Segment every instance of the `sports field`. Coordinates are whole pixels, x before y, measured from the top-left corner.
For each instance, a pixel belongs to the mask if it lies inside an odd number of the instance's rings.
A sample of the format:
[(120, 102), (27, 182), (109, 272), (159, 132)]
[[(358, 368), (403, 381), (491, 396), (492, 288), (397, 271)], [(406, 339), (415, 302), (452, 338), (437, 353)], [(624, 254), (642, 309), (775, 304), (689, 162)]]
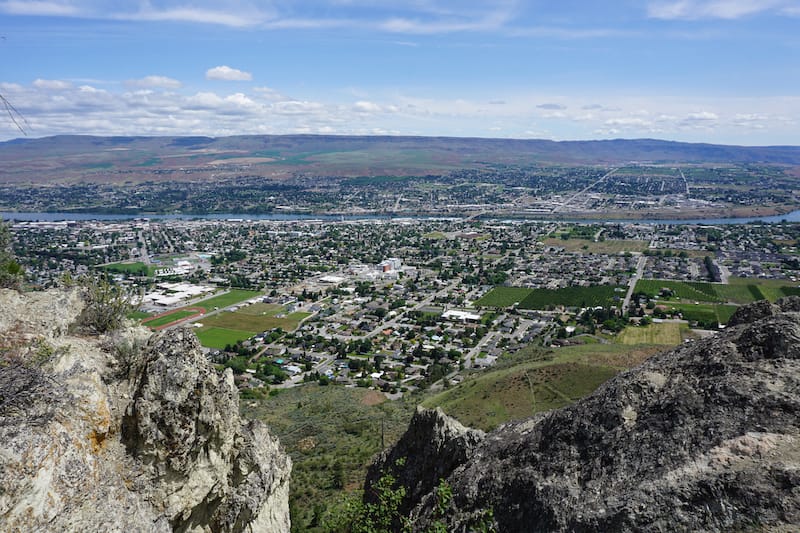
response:
[(238, 289), (232, 289), (226, 293), (203, 300), (193, 305), (204, 308), (207, 312), (215, 309), (216, 308), (222, 309), (229, 306), (242, 302), (260, 295), (259, 291), (244, 290)]
[(245, 340), (251, 337), (255, 333), (251, 332), (213, 327), (205, 328), (195, 332), (202, 345), (210, 348), (223, 349), (227, 345), (232, 345), (241, 340)]
[(196, 331), (198, 338), (204, 346), (215, 348), (223, 348), (228, 344), (233, 344), (240, 340), (245, 340), (259, 333), (281, 327), (285, 331), (292, 331), (296, 329), (302, 320), (308, 317), (311, 313), (297, 312), (283, 315), (283, 307), (266, 304), (254, 304), (233, 312), (223, 312), (201, 319), (202, 327)]

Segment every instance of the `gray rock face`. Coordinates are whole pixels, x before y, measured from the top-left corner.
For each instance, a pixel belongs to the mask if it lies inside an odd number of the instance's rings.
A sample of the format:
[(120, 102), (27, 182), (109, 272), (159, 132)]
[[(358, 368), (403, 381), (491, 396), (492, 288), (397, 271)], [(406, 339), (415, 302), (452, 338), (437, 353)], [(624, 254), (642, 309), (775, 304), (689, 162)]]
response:
[[(485, 436), (483, 431), (467, 428), (454, 419), (447, 417), (441, 409), (427, 410), (418, 407), (407, 431), (397, 444), (383, 453), (370, 467), (366, 479), (365, 494), (366, 500), (375, 502), (377, 498), (372, 486), (384, 473), (392, 473), (401, 484), (407, 488), (407, 502), (418, 500), (431, 491), (438, 485), (440, 479), (447, 478), (455, 468), (466, 461)], [(401, 508), (402, 513), (409, 513), (410, 507)]]
[[(121, 340), (73, 337), (66, 334), (68, 324), (81, 313), (80, 299), (59, 292), (25, 295), (0, 290), (0, 339), (22, 343), (46, 343), (51, 357), (40, 366), (53, 393), (35, 398), (34, 403), (0, 415), (0, 531), (157, 531), (230, 532), (249, 531), (280, 532), (289, 530), (288, 490), (291, 461), (262, 423), (241, 421), (238, 414), (238, 396), (230, 372), (219, 376), (204, 358), (193, 334), (187, 330), (170, 330), (151, 337), (143, 329), (124, 332), (127, 339), (146, 346), (134, 351), (126, 366), (127, 377), (120, 378), (118, 359), (109, 347)], [(46, 408), (50, 417), (36, 416)], [(28, 316), (28, 309), (38, 310), (35, 316)]]
[[(404, 455), (409, 476), (397, 473), (413, 495), (405, 504), (411, 511), (415, 530), (424, 530), (437, 522), (445, 524), (447, 531), (470, 531), (478, 520), (492, 515), (498, 531), (729, 531), (760, 527), (789, 530), (800, 522), (800, 320), (795, 300), (786, 300), (773, 307), (757, 303), (754, 309), (743, 309), (736, 315), (754, 317), (754, 322), (737, 324), (716, 336), (657, 355), (640, 366), (609, 381), (590, 396), (569, 407), (499, 427), (474, 446), (469, 445), (454, 453), (459, 438), (429, 446), (426, 432), (413, 427), (427, 418), (417, 416), (400, 445), (386, 455)], [(440, 459), (452, 469), (446, 477), (454, 492), (448, 511), (441, 513), (430, 490), (421, 496), (414, 489), (415, 476), (437, 461), (436, 450), (443, 450)], [(381, 474), (371, 470), (371, 483)]]

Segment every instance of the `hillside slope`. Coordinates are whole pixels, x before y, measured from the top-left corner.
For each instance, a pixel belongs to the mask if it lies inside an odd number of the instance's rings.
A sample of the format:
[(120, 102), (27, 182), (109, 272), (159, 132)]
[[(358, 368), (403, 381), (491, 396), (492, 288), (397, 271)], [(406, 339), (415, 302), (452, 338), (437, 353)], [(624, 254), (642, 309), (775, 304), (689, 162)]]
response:
[[(800, 317), (800, 299), (792, 298), (775, 305), (762, 302), (739, 309), (726, 332), (655, 356), (638, 367), (613, 378), (588, 397), (568, 407), (502, 426), (486, 435), (459, 426), (439, 411), (418, 411), (405, 436), (372, 466), (366, 484), (365, 499), (374, 498), (374, 485), (382, 473), (391, 472), (405, 486), (407, 496), (400, 509), (412, 516), (415, 530), (423, 531), (437, 523), (450, 531), (466, 531), (492, 517), (498, 531), (729, 531), (757, 529), (788, 530), (800, 523)], [(443, 477), (452, 489), (452, 497), (444, 506), (434, 490)]]
[(751, 147), (677, 142), (652, 139), (630, 139), (575, 141), (555, 141), (535, 139), (493, 139), (442, 137), (297, 135), (209, 137), (106, 137), (63, 135), (36, 139), (18, 139), (0, 143), (0, 183), (61, 184), (71, 182), (125, 182), (190, 180), (213, 181), (232, 167), (231, 175), (260, 176), (277, 179), (300, 174), (320, 176), (415, 176), (446, 173), (458, 169), (477, 169), (503, 165), (620, 165), (633, 161), (672, 164), (691, 164), (695, 163), (800, 165), (800, 146)]

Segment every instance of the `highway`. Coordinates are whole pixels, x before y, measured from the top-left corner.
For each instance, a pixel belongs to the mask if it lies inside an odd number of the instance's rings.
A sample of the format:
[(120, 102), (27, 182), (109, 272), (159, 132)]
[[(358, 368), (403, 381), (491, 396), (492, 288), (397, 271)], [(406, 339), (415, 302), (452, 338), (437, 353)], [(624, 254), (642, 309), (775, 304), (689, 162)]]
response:
[(622, 312), (625, 313), (629, 306), (631, 298), (635, 289), (636, 284), (643, 274), (647, 259), (647, 256), (641, 255), (638, 260), (635, 274), (631, 278), (629, 282), (629, 286), (624, 300), (623, 301)]

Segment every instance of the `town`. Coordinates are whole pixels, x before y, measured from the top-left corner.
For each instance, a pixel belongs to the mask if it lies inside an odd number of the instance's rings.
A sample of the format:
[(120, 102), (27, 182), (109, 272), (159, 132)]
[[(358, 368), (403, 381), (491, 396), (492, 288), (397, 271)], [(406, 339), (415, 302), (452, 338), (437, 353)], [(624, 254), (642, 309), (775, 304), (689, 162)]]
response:
[(139, 308), (131, 316), (154, 330), (190, 323), (213, 362), (233, 369), (243, 394), (256, 397), (268, 390), (310, 382), (375, 388), (389, 395), (459, 383), (465, 372), (492, 365), (500, 358), (533, 344), (552, 346), (608, 341), (625, 330), (645, 329), (652, 323), (669, 326), (676, 344), (721, 329), (738, 305), (757, 299), (799, 294), (798, 226), (792, 224), (676, 225), (633, 223), (576, 223), (427, 218), (352, 220), (160, 220), (13, 222), (14, 248), (32, 284), (46, 288), (94, 272), (102, 272), (131, 295)]

